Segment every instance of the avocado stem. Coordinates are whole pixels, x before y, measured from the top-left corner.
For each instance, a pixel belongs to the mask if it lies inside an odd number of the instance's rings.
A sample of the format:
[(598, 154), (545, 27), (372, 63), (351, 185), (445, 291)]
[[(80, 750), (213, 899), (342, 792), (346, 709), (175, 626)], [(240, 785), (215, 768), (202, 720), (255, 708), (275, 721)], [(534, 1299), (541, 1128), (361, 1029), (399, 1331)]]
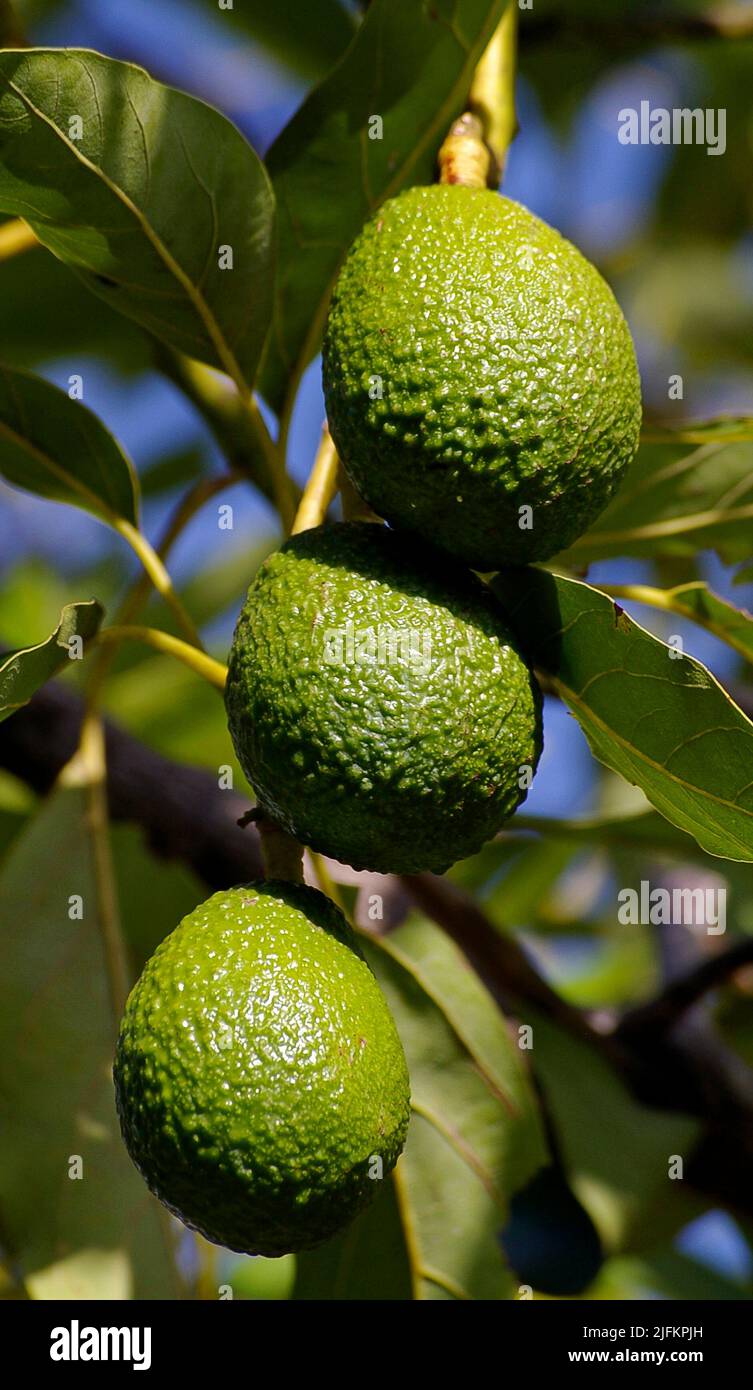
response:
[(381, 520), (361, 497), (348, 475), (341, 461), (338, 472), (338, 485), (343, 521), (364, 521), (373, 523), (382, 524)]
[(491, 152), (483, 140), (482, 124), (479, 118), (468, 110), (452, 126), (440, 149), (438, 158), (440, 183), (457, 185), (477, 189), (487, 188), (492, 160)]
[(503, 16), (477, 66), (472, 80), (466, 112), (453, 124), (439, 152), (439, 183), (456, 184), (471, 188), (498, 188), (503, 176), (508, 148), (517, 130), (515, 103), (515, 90), (517, 7), (515, 0), (509, 0)]
[(256, 808), (254, 817), (259, 833), (265, 874), (268, 879), (282, 880), (297, 883), (303, 883), (303, 846), (297, 841), (261, 808)]
[(469, 95), (469, 110), (480, 120), (484, 139), (490, 155), (488, 182), (491, 187), (498, 187), (503, 177), (508, 149), (518, 129), (515, 105), (515, 85), (517, 38), (517, 0), (510, 0), (503, 16), (475, 71)]
[(337, 489), (338, 457), (328, 429), (325, 424), (316, 458), (293, 522), (291, 534), (295, 535), (322, 524), (326, 517), (327, 511)]

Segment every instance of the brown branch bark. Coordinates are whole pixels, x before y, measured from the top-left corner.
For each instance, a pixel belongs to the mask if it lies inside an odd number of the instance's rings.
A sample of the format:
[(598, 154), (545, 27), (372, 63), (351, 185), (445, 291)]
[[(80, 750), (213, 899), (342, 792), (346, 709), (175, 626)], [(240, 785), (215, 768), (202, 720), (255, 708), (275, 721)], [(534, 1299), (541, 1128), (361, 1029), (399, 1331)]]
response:
[[(113, 821), (132, 821), (142, 826), (149, 847), (160, 857), (178, 859), (188, 864), (213, 891), (263, 874), (259, 837), (255, 825), (241, 830), (236, 822), (248, 809), (248, 800), (229, 790), (221, 790), (216, 777), (207, 771), (178, 764), (153, 751), (108, 720), (105, 725), (109, 807)], [(80, 698), (66, 685), (51, 683), (38, 692), (30, 704), (0, 725), (0, 765), (41, 794), (47, 792), (77, 747), (83, 707)]]

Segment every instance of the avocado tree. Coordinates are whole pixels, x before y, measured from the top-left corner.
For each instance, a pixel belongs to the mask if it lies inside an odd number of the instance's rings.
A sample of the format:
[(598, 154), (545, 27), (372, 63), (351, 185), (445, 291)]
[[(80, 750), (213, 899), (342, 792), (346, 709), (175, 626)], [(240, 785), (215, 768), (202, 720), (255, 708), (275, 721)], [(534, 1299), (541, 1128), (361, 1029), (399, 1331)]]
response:
[[(753, 293), (740, 265), (750, 147), (750, 20), (685, 0), (611, 7), (481, 0), (211, 6), (212, 16), (174, 0), (170, 17), (223, 56), (222, 78), (197, 63), (177, 78), (158, 42), (144, 69), (126, 27), (105, 56), (103, 33), (53, 4), (0, 4), (0, 502), (9, 520), (0, 623), (0, 1062), (4, 1141), (0, 1162), (1, 1289), (8, 1298), (480, 1299), (751, 1296), (753, 893), (753, 619), (739, 600), (753, 577), (753, 416), (749, 348)], [(601, 236), (598, 214), (559, 233), (518, 201), (515, 171), (537, 165), (525, 122), (565, 143), (594, 109), (621, 187), (665, 144), (641, 226)], [(232, 73), (248, 91), (285, 72), (302, 98), (261, 159), (262, 131), (237, 128)], [(643, 95), (648, 53), (684, 99), (671, 109)], [(737, 1273), (714, 1267), (713, 1213), (739, 1252)], [(11, 540), (15, 527), (35, 528), (31, 557)], [(719, 393), (719, 364), (740, 384)]]

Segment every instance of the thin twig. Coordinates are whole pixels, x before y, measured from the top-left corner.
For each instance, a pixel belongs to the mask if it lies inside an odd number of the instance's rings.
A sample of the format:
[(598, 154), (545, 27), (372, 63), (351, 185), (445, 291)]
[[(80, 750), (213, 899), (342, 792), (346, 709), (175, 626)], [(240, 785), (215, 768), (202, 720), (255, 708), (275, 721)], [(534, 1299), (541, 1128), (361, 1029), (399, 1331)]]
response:
[(173, 656), (202, 678), (220, 690), (224, 690), (227, 678), (227, 669), (225, 665), (209, 657), (206, 653), (166, 632), (140, 625), (123, 625), (101, 629), (95, 640), (98, 643), (115, 643), (119, 645), (124, 641), (133, 640), (150, 646), (161, 653)]
[(188, 641), (199, 650), (203, 650), (203, 645), (197, 629), (174, 588), (171, 578), (161, 558), (141, 531), (123, 518), (114, 518), (113, 523), (114, 529), (127, 541), (139, 559), (153, 586), (169, 606)]
[[(179, 502), (169, 521), (156, 551), (159, 560), (164, 562), (177, 538), (202, 505), (213, 496), (238, 481), (235, 474), (227, 474), (217, 477), (198, 480)], [(98, 708), (101, 696), (118, 650), (118, 643), (111, 640), (95, 649), (86, 684), (87, 706), (92, 711)], [(137, 578), (116, 611), (112, 621), (112, 627), (128, 627), (138, 615), (148, 600), (153, 584), (145, 570)]]
[(106, 763), (103, 725), (98, 716), (90, 712), (84, 716), (78, 750), (60, 773), (60, 786), (65, 787), (82, 786), (86, 800), (88, 832), (92, 851), (97, 901), (97, 913), (102, 939), (104, 958), (114, 1021), (116, 1028), (122, 1015), (129, 989), (129, 973), (126, 950), (121, 931), (115, 875), (109, 835), (109, 818), (106, 787)]
[(753, 963), (753, 937), (747, 935), (722, 952), (704, 959), (682, 976), (668, 984), (656, 998), (626, 1014), (620, 1024), (619, 1031), (623, 1036), (639, 1027), (644, 1032), (665, 1032), (671, 1029), (683, 1015), (712, 990), (727, 982), (739, 970)]

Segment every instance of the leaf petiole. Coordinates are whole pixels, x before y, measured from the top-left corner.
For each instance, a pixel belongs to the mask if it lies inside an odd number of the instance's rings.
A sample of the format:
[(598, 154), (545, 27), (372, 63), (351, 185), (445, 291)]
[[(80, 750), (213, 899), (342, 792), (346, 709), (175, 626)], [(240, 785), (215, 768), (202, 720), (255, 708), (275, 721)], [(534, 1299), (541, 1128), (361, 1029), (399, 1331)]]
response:
[(162, 630), (136, 625), (111, 626), (100, 631), (96, 639), (97, 643), (119, 643), (126, 640), (136, 640), (150, 646), (161, 653), (173, 656), (218, 689), (224, 690), (227, 677), (227, 668), (195, 647)]
[(21, 219), (12, 219), (0, 226), (0, 262), (6, 261), (41, 244), (29, 226)]
[(336, 493), (338, 484), (338, 457), (328, 429), (325, 425), (317, 455), (302, 498), (294, 519), (291, 532), (294, 535), (321, 524), (324, 520), (330, 504)]
[(203, 651), (203, 645), (197, 629), (175, 590), (170, 576), (161, 558), (140, 530), (124, 518), (112, 517), (112, 526), (131, 547), (139, 559), (152, 584), (171, 609), (186, 637), (197, 648)]

